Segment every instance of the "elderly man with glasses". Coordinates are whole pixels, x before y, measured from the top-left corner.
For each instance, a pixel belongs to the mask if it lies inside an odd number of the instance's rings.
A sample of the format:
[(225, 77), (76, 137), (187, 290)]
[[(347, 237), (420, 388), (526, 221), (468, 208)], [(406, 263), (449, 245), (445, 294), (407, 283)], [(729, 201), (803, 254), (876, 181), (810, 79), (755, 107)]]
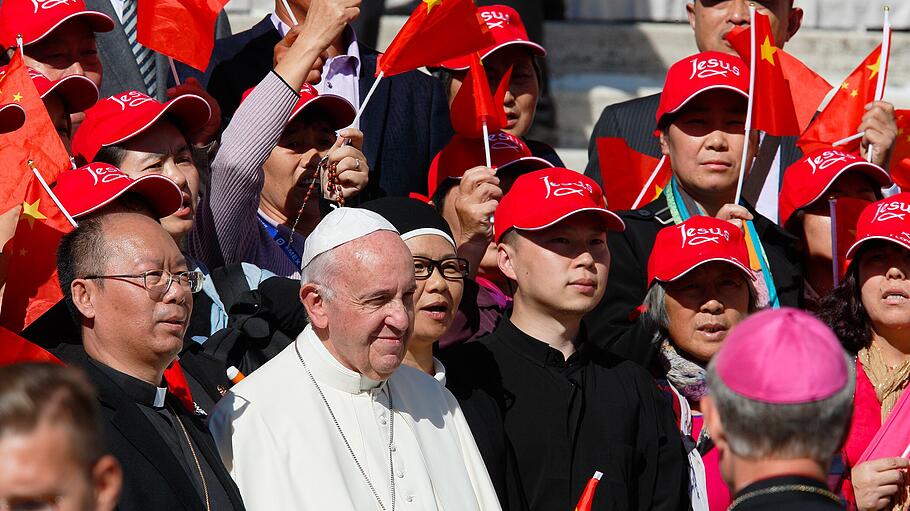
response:
[(202, 273), (187, 270), (187, 263), (172, 237), (150, 216), (132, 212), (114, 212), (82, 220), (79, 227), (64, 237), (58, 250), (58, 272), (67, 305), (81, 331), (82, 345), (65, 344), (53, 351), (65, 362), (82, 368), (97, 388), (102, 413), (106, 447), (123, 464), (124, 484), (119, 507), (132, 510), (244, 510), (238, 489), (221, 463), (212, 438), (200, 417), (190, 414), (164, 386), (163, 373), (176, 360), (192, 310), (194, 293), (202, 289)]

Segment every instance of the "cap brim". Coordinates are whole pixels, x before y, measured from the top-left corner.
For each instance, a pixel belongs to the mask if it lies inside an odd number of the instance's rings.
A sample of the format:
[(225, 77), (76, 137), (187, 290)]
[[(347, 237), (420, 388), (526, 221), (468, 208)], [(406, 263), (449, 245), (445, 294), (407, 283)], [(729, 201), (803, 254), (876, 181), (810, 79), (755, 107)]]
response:
[(713, 90), (729, 90), (735, 92), (748, 99), (748, 93), (730, 85), (718, 84), (710, 85), (696, 91), (690, 95), (683, 101), (673, 109), (664, 112), (658, 122), (658, 126), (665, 116), (677, 113), (696, 97), (705, 92)]
[(835, 181), (848, 171), (852, 171), (859, 172), (873, 179), (876, 184), (883, 188), (892, 186), (893, 182), (889, 174), (882, 168), (872, 163), (863, 161), (858, 161), (847, 165), (839, 171), (831, 178), (827, 184), (815, 197), (805, 204), (794, 210), (794, 213), (811, 205), (822, 198)]
[(43, 98), (51, 93), (59, 94), (63, 99), (68, 113), (83, 112), (99, 101), (99, 91), (96, 85), (91, 80), (84, 76), (80, 75), (68, 75), (55, 82), (41, 97)]
[(588, 207), (575, 210), (565, 214), (558, 218), (544, 225), (531, 227), (527, 227), (516, 225), (512, 226), (516, 229), (523, 231), (537, 231), (546, 229), (563, 221), (574, 215), (589, 212), (593, 212), (602, 216), (605, 221), (605, 225), (608, 230), (616, 231), (620, 232), (625, 230), (625, 225), (621, 218), (616, 214), (606, 209), (594, 207)]
[[(733, 265), (745, 273), (751, 282), (756, 280), (755, 273), (736, 260), (731, 258), (717, 257), (700, 261), (688, 268), (672, 277), (663, 278), (660, 276), (655, 276), (653, 280), (663, 282), (673, 282), (683, 277), (694, 270), (706, 264), (713, 262), (724, 262)], [(649, 285), (653, 284), (653, 281), (649, 284)]]
[(352, 104), (346, 99), (340, 96), (329, 94), (324, 94), (315, 97), (296, 108), (291, 114), (288, 120), (288, 124), (293, 120), (301, 113), (310, 108), (320, 108), (325, 110), (329, 113), (332, 129), (336, 130), (348, 127), (352, 124), (356, 115), (356, 111)]
[(19, 105), (14, 103), (11, 103), (0, 106), (0, 133), (8, 133), (17, 130), (23, 126), (26, 118), (25, 110)]
[(115, 26), (113, 20), (105, 14), (97, 11), (81, 11), (68, 15), (60, 20), (39, 36), (25, 44), (27, 45), (39, 42), (55, 30), (61, 25), (72, 19), (79, 17), (84, 17), (89, 24), (93, 32), (98, 33), (111, 32)]
[(128, 134), (116, 140), (103, 144), (102, 147), (116, 145), (132, 138), (148, 129), (156, 123), (166, 114), (177, 120), (183, 133), (188, 133), (196, 131), (207, 123), (211, 117), (211, 110), (208, 104), (202, 97), (192, 94), (185, 94), (168, 101), (162, 110), (144, 125)]
[(869, 236), (855, 242), (846, 253), (846, 258), (851, 259), (855, 254), (855, 253), (861, 245), (869, 241), (876, 240), (882, 240), (894, 243), (910, 251), (910, 244), (905, 243), (891, 237), (878, 235), (873, 236)]
[(522, 157), (497, 167), (496, 172), (507, 172), (513, 174), (522, 174), (547, 168), (554, 168), (554, 165), (545, 159), (533, 156)]
[(132, 181), (129, 185), (103, 202), (96, 205), (89, 209), (79, 212), (69, 212), (75, 217), (82, 217), (99, 210), (112, 203), (128, 192), (133, 192), (145, 197), (159, 219), (172, 215), (182, 206), (183, 199), (182, 193), (178, 185), (168, 178), (159, 174), (148, 174)]
[[(514, 40), (501, 43), (493, 47), (481, 56), (481, 60), (485, 59), (496, 51), (505, 47), (516, 45), (529, 47), (534, 55), (540, 57), (546, 57), (548, 51), (542, 46), (532, 41), (524, 40)], [(470, 66), (470, 56), (464, 57), (465, 56), (445, 61), (433, 67), (441, 68), (453, 71), (466, 71)]]

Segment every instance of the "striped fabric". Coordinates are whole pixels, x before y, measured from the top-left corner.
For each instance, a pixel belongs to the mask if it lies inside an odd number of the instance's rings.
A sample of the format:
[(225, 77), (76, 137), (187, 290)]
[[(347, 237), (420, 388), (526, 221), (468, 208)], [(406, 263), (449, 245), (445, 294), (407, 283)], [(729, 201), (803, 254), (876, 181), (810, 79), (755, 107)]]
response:
[(141, 75), (147, 90), (147, 94), (152, 97), (156, 97), (157, 89), (155, 54), (149, 49), (140, 44), (137, 39), (137, 4), (138, 0), (124, 0), (123, 9), (123, 28), (135, 57)]

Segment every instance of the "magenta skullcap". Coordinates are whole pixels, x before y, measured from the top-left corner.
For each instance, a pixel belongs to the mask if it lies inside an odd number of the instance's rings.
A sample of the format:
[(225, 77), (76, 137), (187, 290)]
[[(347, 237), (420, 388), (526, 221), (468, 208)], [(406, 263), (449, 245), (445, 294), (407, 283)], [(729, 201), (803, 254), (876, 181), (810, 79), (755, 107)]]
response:
[(758, 312), (740, 323), (731, 331), (716, 356), (715, 367), (716, 374), (730, 390), (748, 399), (775, 404), (794, 404), (814, 402), (829, 398), (844, 388), (849, 382), (849, 370), (843, 348), (834, 333), (823, 323), (808, 313), (792, 308), (782, 308)]

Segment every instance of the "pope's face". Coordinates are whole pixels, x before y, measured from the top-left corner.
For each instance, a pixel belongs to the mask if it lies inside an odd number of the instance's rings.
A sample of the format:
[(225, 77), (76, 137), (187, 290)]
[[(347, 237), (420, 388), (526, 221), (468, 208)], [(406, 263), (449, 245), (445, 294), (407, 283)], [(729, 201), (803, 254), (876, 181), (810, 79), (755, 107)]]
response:
[(325, 300), (325, 315), (327, 319), (328, 340), (325, 346), (336, 359), (348, 368), (374, 380), (385, 380), (398, 368), (405, 354), (414, 325), (414, 298), (416, 287), (412, 256), (408, 248), (396, 233), (389, 231), (379, 231), (338, 247), (332, 256), (338, 258), (335, 275), (331, 276), (334, 295)]
[(699, 51), (717, 51), (732, 54), (736, 53), (724, 37), (736, 26), (748, 26), (750, 21), (749, 4), (754, 2), (757, 12), (768, 16), (776, 46), (781, 47), (796, 33), (800, 26), (803, 13), (801, 9), (792, 7), (794, 0), (696, 0), (687, 4), (689, 22), (695, 33), (696, 43)]

